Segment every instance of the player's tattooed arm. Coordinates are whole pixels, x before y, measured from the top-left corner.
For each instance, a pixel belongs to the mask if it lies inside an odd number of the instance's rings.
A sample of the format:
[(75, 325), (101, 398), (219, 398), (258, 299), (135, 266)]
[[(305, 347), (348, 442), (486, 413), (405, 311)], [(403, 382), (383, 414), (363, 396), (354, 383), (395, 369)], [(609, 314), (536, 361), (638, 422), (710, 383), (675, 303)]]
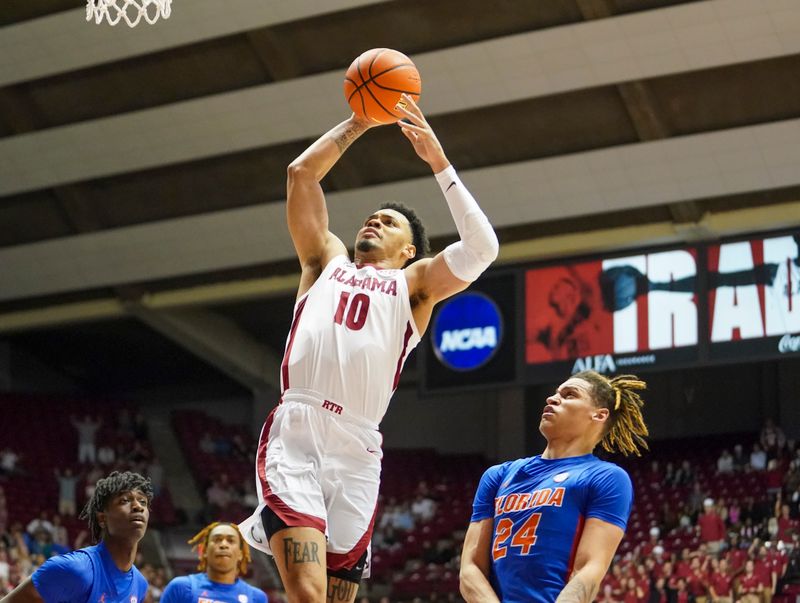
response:
[(597, 585), (593, 582), (586, 580), (579, 575), (574, 575), (573, 577), (564, 588), (556, 599), (556, 603), (590, 603), (594, 598), (597, 592)]
[(336, 144), (340, 154), (345, 152), (348, 147), (369, 128), (368, 124), (363, 121), (353, 118), (342, 123), (335, 127), (331, 134)]

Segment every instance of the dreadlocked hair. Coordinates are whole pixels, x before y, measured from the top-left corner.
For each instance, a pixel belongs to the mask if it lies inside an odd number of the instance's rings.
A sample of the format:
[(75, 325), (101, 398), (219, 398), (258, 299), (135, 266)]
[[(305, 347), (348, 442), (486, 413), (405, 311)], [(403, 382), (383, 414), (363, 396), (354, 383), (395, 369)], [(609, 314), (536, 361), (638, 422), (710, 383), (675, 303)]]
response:
[(646, 383), (633, 375), (620, 375), (610, 378), (591, 370), (580, 372), (572, 376), (588, 382), (591, 386), (591, 394), (597, 406), (609, 409), (610, 413), (605, 432), (601, 442), (602, 448), (609, 452), (619, 451), (626, 456), (632, 454), (641, 457), (641, 449), (649, 449), (645, 437), (650, 434), (644, 422), (642, 411), (644, 403), (638, 391), (646, 389)]
[(229, 522), (214, 522), (209, 524), (192, 537), (188, 542), (192, 546), (192, 550), (197, 550), (199, 562), (197, 568), (201, 572), (205, 572), (207, 568), (207, 561), (205, 555), (209, 542), (212, 531), (218, 526), (225, 525), (233, 527), (239, 535), (239, 546), (242, 553), (242, 557), (237, 566), (239, 575), (247, 575), (248, 567), (251, 562), (250, 548), (242, 536), (237, 524)]
[(153, 489), (150, 479), (136, 473), (127, 471), (123, 472), (114, 471), (106, 477), (99, 479), (96, 483), (95, 490), (80, 514), (79, 518), (88, 520), (88, 525), (93, 543), (99, 542), (102, 538), (103, 529), (98, 520), (97, 514), (105, 511), (110, 500), (122, 493), (137, 490), (143, 493), (147, 499), (148, 509), (153, 497)]

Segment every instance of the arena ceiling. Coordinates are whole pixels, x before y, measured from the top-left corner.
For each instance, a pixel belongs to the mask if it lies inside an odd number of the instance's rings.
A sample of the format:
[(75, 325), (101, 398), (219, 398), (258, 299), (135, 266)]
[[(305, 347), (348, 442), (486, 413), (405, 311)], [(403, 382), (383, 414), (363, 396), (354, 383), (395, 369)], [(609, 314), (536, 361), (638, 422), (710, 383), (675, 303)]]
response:
[[(274, 385), (275, 367), (288, 322), (298, 270), (284, 221), (285, 167), (312, 139), (347, 115), (341, 87), (344, 70), (358, 53), (372, 47), (392, 47), (411, 55), (423, 77), (422, 105), (450, 157), (499, 230), (503, 263), (664, 242), (705, 240), (755, 229), (780, 228), (800, 223), (800, 4), (795, 0), (322, 0), (174, 0), (171, 19), (133, 29), (86, 23), (84, 0), (4, 0), (0, 8), (0, 337), (72, 377), (97, 387), (128, 361), (133, 384), (163, 373), (180, 382), (211, 364), (225, 377), (252, 390)], [(438, 249), (454, 237), (454, 228), (432, 177), (394, 126), (372, 130), (351, 148), (325, 181), (334, 232), (350, 242), (364, 214), (387, 197), (409, 202), (421, 212)], [(141, 353), (115, 354), (111, 350), (137, 340)]]

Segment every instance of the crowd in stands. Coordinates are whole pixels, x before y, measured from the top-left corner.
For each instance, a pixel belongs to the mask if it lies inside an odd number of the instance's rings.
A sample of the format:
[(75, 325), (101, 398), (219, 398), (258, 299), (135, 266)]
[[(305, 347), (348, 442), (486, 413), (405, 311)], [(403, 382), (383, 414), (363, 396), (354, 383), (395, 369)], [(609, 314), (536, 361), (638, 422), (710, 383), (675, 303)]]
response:
[(629, 467), (639, 498), (649, 501), (653, 492), (665, 502), (656, 510), (650, 501), (633, 513), (648, 520), (647, 538), (643, 540), (634, 520), (597, 598), (605, 603), (690, 603), (718, 602), (767, 603), (796, 596), (790, 582), (800, 579), (800, 448), (795, 441), (787, 439), (780, 428), (768, 421), (755, 441), (748, 447), (742, 442), (723, 448), (717, 457), (695, 460), (667, 461), (662, 468), (657, 460), (651, 461), (648, 469)]
[[(93, 493), (95, 481), (115, 470), (131, 470), (150, 476), (156, 493), (151, 524), (171, 524), (177, 519), (168, 493), (163, 487), (163, 468), (153, 453), (143, 415), (128, 408), (81, 400), (55, 400), (46, 398), (16, 396), (10, 401), (5, 398), (4, 414), (11, 424), (25, 425), (26, 417), (38, 416), (38, 437), (32, 438), (23, 431), (4, 431), (4, 447), (0, 453), (0, 596), (9, 592), (50, 557), (92, 544), (85, 523), (78, 516), (84, 504)], [(77, 412), (65, 422), (63, 413)], [(48, 412), (57, 403), (60, 413)]]
[[(700, 441), (696, 444), (653, 442), (653, 451), (642, 459), (620, 461), (634, 480), (636, 499), (628, 530), (596, 600), (606, 603), (785, 603), (794, 598), (793, 581), (800, 582), (800, 446), (769, 420), (757, 436)], [(372, 584), (385, 585), (369, 591), (378, 595), (358, 603), (458, 601), (459, 556), (470, 515), (472, 496), (487, 461), (475, 456), (448, 457), (429, 451), (389, 451), (385, 454), (382, 493), (373, 533)], [(75, 462), (63, 462), (73, 455), (59, 454), (47, 506), (29, 516), (12, 512), (6, 498), (9, 485), (37, 470), (25, 450), (6, 445), (0, 453), (0, 595), (31, 573), (48, 556), (89, 544), (75, 516), (91, 490), (94, 481), (112, 469), (132, 469), (151, 476), (157, 493), (163, 489), (163, 470), (149, 447), (146, 424), (140, 414), (125, 410), (113, 424), (107, 417), (85, 416), (71, 420)], [(244, 428), (228, 426), (201, 413), (185, 412), (175, 417), (175, 429), (208, 507), (197, 521), (212, 519), (239, 521), (258, 503), (252, 476), (255, 441)], [(167, 570), (145, 563), (141, 566), (151, 585), (150, 599), (157, 602), (168, 578)], [(280, 594), (273, 591), (271, 600), (280, 601)]]

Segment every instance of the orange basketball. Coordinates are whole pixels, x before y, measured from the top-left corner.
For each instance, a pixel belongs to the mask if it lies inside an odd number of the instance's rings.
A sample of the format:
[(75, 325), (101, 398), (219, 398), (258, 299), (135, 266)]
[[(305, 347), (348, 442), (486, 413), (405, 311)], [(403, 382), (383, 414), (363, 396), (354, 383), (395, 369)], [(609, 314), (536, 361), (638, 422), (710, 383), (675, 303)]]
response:
[(421, 80), (417, 68), (407, 56), (395, 50), (384, 48), (376, 48), (364, 52), (354, 60), (346, 72), (344, 84), (345, 97), (355, 114), (379, 123), (393, 123), (405, 116), (394, 108), (400, 99), (401, 93), (407, 93), (417, 102), (421, 91)]

